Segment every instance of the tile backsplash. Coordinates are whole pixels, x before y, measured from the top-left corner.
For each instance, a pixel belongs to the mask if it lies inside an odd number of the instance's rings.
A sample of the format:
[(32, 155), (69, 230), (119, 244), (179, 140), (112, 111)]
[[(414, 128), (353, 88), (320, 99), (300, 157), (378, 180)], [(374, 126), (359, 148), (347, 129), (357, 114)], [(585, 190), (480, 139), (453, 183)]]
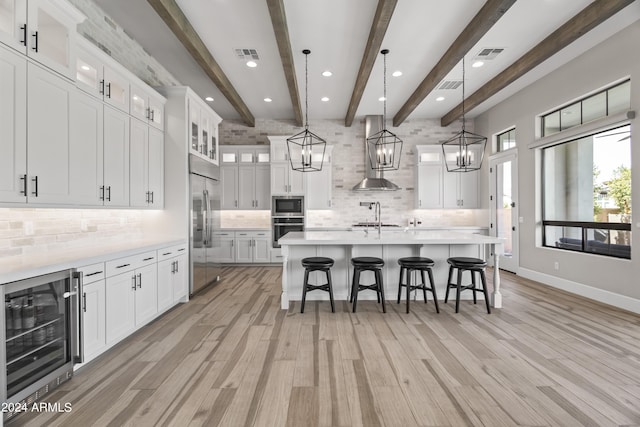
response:
[(46, 251), (80, 247), (84, 245), (94, 244), (98, 241), (113, 241), (140, 238), (143, 234), (143, 219), (145, 212), (134, 210), (70, 209), (17, 208), (0, 208), (0, 257), (16, 255), (26, 255)]

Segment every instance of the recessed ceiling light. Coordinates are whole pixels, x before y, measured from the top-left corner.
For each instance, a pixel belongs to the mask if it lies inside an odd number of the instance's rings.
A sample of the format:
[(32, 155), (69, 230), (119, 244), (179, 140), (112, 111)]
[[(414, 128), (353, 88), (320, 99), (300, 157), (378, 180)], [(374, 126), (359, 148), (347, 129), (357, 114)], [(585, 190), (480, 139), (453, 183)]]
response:
[(327, 70), (323, 72), (322, 71), (322, 75), (326, 77), (328, 77), (332, 76), (332, 72), (328, 70)]
[(81, 68), (82, 70), (89, 71), (90, 69), (90, 67), (86, 65), (82, 65)]
[(214, 98), (209, 96), (204, 99), (208, 102), (213, 102), (214, 100)]
[(254, 61), (250, 61), (246, 62), (246, 65), (251, 68), (253, 68), (257, 67), (257, 63)]
[(444, 100), (445, 98), (441, 96), (440, 96), (436, 98), (436, 102), (437, 101), (439, 102)]
[(385, 101), (387, 99), (385, 97), (381, 97), (377, 100), (381, 101)]
[(268, 98), (264, 98), (264, 102), (270, 103), (271, 101), (272, 103), (272, 99), (267, 97)]
[(403, 73), (402, 72), (398, 70), (399, 71), (394, 71), (392, 74), (393, 77), (397, 77), (402, 76)]
[(475, 61), (472, 65), (472, 67), (477, 68), (482, 67), (484, 64), (484, 62), (479, 60), (477, 61)]
[(321, 101), (326, 102), (328, 102), (330, 99), (327, 97), (323, 97), (322, 96)]

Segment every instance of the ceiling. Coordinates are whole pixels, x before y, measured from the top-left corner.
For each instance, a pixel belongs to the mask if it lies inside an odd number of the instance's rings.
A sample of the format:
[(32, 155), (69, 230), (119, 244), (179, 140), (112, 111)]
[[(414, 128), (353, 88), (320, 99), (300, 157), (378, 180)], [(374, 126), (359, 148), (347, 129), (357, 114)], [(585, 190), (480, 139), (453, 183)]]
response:
[[(303, 116), (305, 107), (305, 57), (301, 51), (308, 48), (308, 102), (310, 119), (345, 119), (347, 111), (376, 11), (377, 0), (283, 0)], [(182, 11), (254, 117), (269, 119), (293, 119), (295, 115), (266, 0), (174, 0)], [(485, 3), (481, 0), (398, 0), (380, 47), (390, 50), (387, 56), (387, 116), (393, 118)], [(488, 82), (590, 4), (592, 0), (517, 0), (465, 55), (465, 95), (469, 96)], [(238, 119), (242, 117), (206, 74), (147, 1), (113, 0), (95, 0), (98, 4), (176, 78), (193, 89), (203, 98), (210, 96), (215, 99), (209, 104), (223, 119)], [(470, 117), (477, 115), (529, 84), (547, 74), (640, 18), (640, 2), (636, 1), (484, 101), (466, 114)], [(462, 101), (462, 87), (452, 90), (438, 89), (439, 83), (409, 115), (408, 119), (440, 119)], [(383, 57), (378, 54), (356, 110), (356, 117), (372, 114), (382, 114), (384, 104), (378, 100), (383, 94)], [(470, 67), (478, 53), (485, 48), (504, 49), (501, 53), (478, 68)], [(255, 49), (259, 56), (256, 68), (250, 68), (236, 55), (236, 49)], [(462, 61), (459, 61), (442, 80), (462, 80)], [(324, 78), (321, 73), (327, 69), (334, 74)], [(399, 78), (390, 75), (397, 70), (403, 73)], [(329, 102), (322, 102), (321, 97), (329, 97)]]

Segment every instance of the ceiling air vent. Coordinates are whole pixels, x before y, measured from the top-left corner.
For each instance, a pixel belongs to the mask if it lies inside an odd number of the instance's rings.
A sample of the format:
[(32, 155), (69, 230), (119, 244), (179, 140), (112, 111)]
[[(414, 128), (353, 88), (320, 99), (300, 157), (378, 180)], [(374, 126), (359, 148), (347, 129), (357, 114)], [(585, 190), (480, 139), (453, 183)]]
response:
[(458, 88), (458, 87), (462, 85), (462, 80), (453, 80), (449, 81), (443, 81), (439, 87), (438, 89), (441, 90), (454, 90)]
[(502, 48), (484, 48), (477, 54), (476, 59), (483, 60), (490, 60), (494, 59), (497, 55), (503, 52), (505, 50)]
[(256, 49), (234, 49), (235, 53), (239, 59), (247, 61), (248, 60), (257, 60), (261, 59), (259, 57)]

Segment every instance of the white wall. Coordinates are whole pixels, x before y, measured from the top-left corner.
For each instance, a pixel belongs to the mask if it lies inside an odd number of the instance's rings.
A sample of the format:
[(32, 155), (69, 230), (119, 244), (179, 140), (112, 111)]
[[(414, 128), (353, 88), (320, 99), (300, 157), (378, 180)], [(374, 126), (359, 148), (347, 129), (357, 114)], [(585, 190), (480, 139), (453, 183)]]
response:
[[(590, 50), (534, 83), (477, 117), (475, 123), (477, 132), (486, 135), (493, 135), (511, 126), (516, 126), (517, 141), (520, 214), (524, 220), (519, 229), (519, 242), (521, 274), (563, 287), (588, 293), (593, 297), (636, 310), (640, 308), (640, 290), (637, 277), (640, 272), (640, 245), (636, 244), (632, 247), (632, 260), (625, 260), (539, 247), (535, 234), (540, 228), (539, 183), (536, 179), (536, 150), (526, 147), (535, 140), (535, 116), (627, 76), (631, 77), (631, 109), (640, 112), (640, 57), (637, 53), (640, 36), (640, 20)], [(640, 169), (636, 167), (632, 174), (632, 212), (636, 212), (632, 231), (637, 235), (640, 231)], [(632, 165), (640, 165), (640, 150), (637, 143), (632, 145)], [(639, 139), (638, 119), (631, 120), (632, 138)], [(554, 262), (559, 262), (559, 270), (554, 270)], [(588, 286), (580, 288), (578, 284)], [(627, 303), (618, 304), (621, 300)]]

